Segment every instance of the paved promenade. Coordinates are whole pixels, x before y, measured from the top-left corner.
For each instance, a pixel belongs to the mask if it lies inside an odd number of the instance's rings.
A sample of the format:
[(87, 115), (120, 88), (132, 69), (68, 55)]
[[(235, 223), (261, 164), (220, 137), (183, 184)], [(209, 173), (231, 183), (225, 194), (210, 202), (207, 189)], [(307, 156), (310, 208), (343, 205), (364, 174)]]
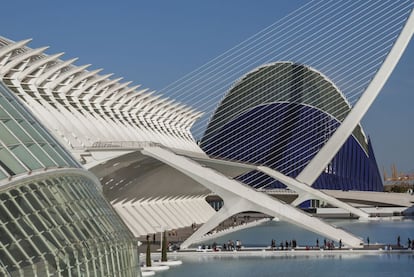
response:
[[(285, 250), (272, 250), (267, 247), (259, 247), (255, 248), (251, 247), (247, 248), (242, 248), (242, 250), (236, 251), (220, 251), (204, 250), (200, 251), (196, 249), (190, 249), (183, 251), (168, 252), (168, 259), (175, 260), (183, 258), (196, 257), (253, 257), (257, 256), (264, 257), (279, 257), (302, 256), (317, 256), (340, 255), (370, 255), (393, 254), (414, 254), (414, 250), (405, 248), (399, 248), (396, 246), (390, 250), (384, 250), (385, 246), (383, 245), (371, 245), (371, 246), (358, 249), (354, 249), (344, 248), (340, 249), (336, 248), (332, 250), (318, 249), (310, 249), (308, 250), (304, 247), (299, 247), (295, 249)], [(152, 259), (156, 260), (160, 258), (160, 252), (151, 253)], [(140, 260), (145, 262), (145, 254), (141, 254)]]

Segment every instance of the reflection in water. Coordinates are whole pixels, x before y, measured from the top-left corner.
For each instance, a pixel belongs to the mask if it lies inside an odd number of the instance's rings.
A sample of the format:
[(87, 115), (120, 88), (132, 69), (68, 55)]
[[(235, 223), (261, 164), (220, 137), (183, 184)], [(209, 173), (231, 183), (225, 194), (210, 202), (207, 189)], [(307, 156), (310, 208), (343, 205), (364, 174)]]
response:
[[(381, 254), (347, 254), (324, 251), (320, 253), (306, 254), (276, 251), (280, 253), (273, 256), (265, 255), (248, 257), (228, 254), (216, 256), (196, 255), (190, 255), (182, 259), (184, 264), (156, 275), (160, 277), (209, 277), (213, 276), (238, 277), (303, 276), (352, 276), (383, 277), (387, 276), (410, 277), (414, 276), (414, 253), (402, 254), (391, 254), (387, 253)], [(314, 245), (318, 235), (305, 231), (284, 222), (272, 222), (267, 224), (240, 231), (222, 238), (218, 243), (226, 242), (230, 239), (234, 240), (241, 239), (245, 245), (258, 246), (269, 246), (272, 238), (278, 241), (297, 239), (300, 245)], [(397, 236), (401, 236), (401, 242), (406, 242), (408, 238), (414, 239), (414, 220), (386, 220), (362, 222), (357, 220), (337, 220), (332, 222), (336, 225), (362, 237), (370, 236), (371, 244), (380, 243), (388, 243), (395, 244)], [(323, 238), (319, 237), (319, 241), (323, 241)]]

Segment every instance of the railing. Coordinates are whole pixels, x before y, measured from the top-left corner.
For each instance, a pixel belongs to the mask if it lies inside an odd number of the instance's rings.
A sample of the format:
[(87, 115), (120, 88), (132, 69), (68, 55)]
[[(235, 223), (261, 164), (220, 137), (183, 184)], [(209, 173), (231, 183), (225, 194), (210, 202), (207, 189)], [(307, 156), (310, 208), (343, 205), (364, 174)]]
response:
[(227, 228), (220, 230), (211, 232), (204, 235), (199, 239), (200, 242), (206, 240), (212, 239), (218, 237), (237, 231), (263, 224), (263, 223), (271, 221), (273, 219), (267, 218), (263, 218), (261, 219), (253, 220), (253, 221), (240, 224), (240, 225), (231, 226)]
[(113, 148), (128, 149), (137, 149), (145, 147), (154, 147), (159, 146), (157, 147), (161, 147), (163, 146), (159, 143), (152, 142), (146, 141), (97, 141), (99, 142), (95, 142), (91, 145), (86, 148), (93, 149), (109, 149)]
[(297, 195), (298, 193), (292, 190), (288, 189), (279, 188), (276, 188), (272, 189), (257, 189), (257, 191), (262, 192), (269, 194), (280, 194), (293, 195)]

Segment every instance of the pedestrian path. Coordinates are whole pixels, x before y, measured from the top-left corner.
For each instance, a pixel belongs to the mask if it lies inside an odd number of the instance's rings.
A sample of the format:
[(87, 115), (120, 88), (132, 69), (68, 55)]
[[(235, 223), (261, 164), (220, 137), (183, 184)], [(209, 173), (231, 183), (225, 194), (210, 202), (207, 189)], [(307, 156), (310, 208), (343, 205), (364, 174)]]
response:
[(267, 222), (271, 221), (273, 219), (267, 218), (263, 218), (261, 219), (260, 219), (244, 223), (239, 225), (231, 226), (228, 228), (217, 231), (215, 231), (208, 233), (203, 236), (199, 242), (215, 239), (234, 232), (249, 228), (260, 225)]

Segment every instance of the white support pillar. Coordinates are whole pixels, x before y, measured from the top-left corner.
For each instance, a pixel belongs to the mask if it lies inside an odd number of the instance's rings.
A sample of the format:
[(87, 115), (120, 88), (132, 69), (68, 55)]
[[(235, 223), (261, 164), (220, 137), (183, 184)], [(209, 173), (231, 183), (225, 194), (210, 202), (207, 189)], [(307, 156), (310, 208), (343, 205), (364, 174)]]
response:
[(248, 204), (241, 200), (236, 203), (230, 202), (226, 204), (212, 217), (204, 224), (197, 229), (187, 240), (182, 243), (180, 247), (183, 249), (189, 248), (192, 244), (196, 244), (203, 241), (203, 236), (210, 231), (216, 227), (222, 222), (232, 216), (245, 211), (245, 208), (243, 204)]

